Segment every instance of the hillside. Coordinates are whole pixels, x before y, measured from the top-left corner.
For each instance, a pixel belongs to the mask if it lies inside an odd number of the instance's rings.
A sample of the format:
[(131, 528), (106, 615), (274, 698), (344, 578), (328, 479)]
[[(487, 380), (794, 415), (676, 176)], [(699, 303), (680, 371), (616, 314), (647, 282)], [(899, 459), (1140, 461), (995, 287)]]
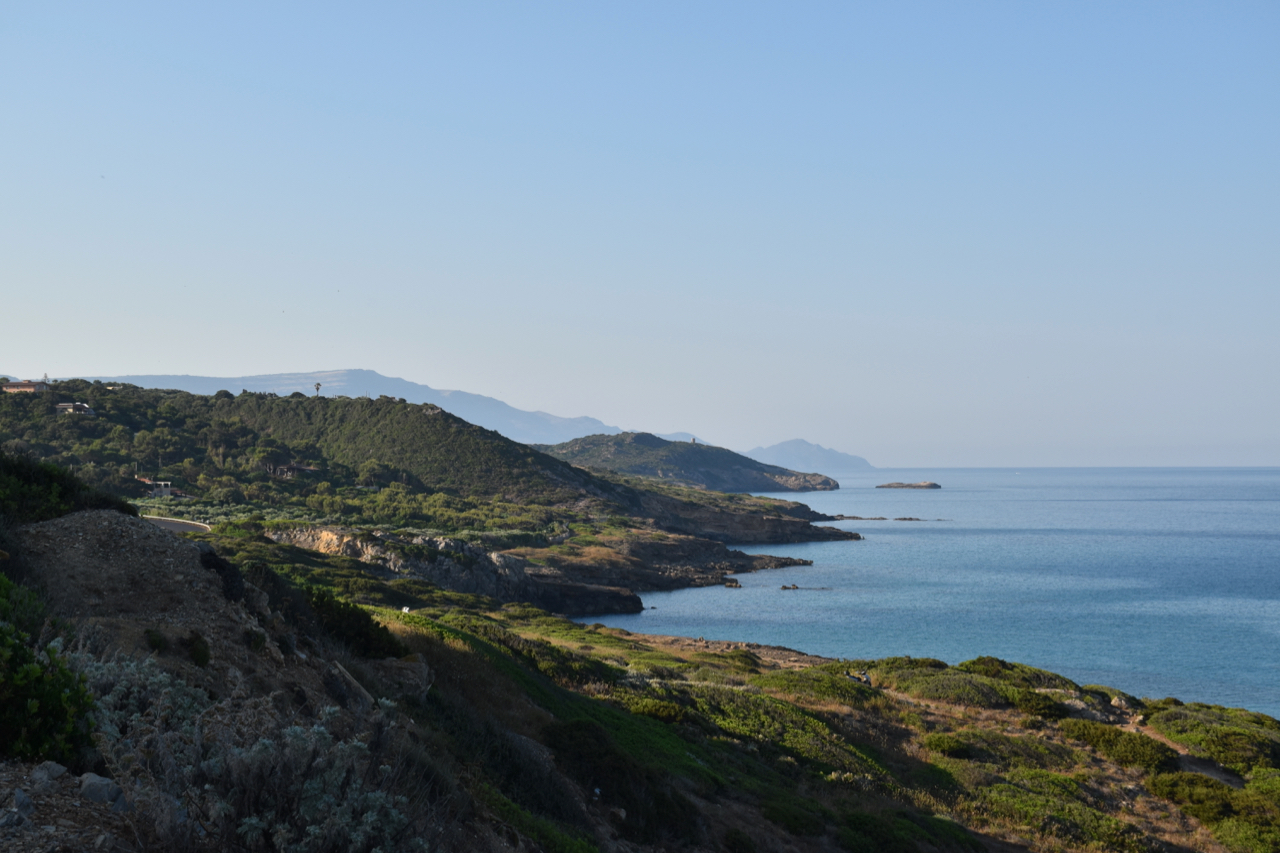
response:
[(839, 483), (824, 475), (803, 473), (761, 463), (726, 449), (692, 442), (672, 442), (647, 433), (624, 433), (617, 435), (594, 435), (553, 446), (539, 445), (538, 449), (550, 455), (579, 466), (662, 480), (694, 487), (726, 492), (792, 492), (839, 489)]
[(222, 389), (237, 394), (243, 390), (285, 396), (296, 392), (311, 396), (316, 393), (314, 385), (321, 383), (321, 396), (380, 397), (402, 398), (408, 403), (436, 405), (466, 421), (501, 433), (512, 440), (523, 443), (554, 443), (589, 434), (621, 431), (594, 418), (586, 417), (566, 418), (539, 411), (520, 410), (492, 397), (455, 390), (441, 390), (400, 378), (388, 377), (371, 370), (338, 370), (306, 373), (272, 374), (236, 377), (208, 377), (184, 375), (137, 375), (110, 377), (87, 377), (90, 381), (99, 380), (106, 384), (129, 384), (151, 389), (173, 389), (201, 395), (211, 395)]
[(794, 439), (766, 447), (758, 447), (742, 454), (762, 463), (803, 470), (818, 470), (842, 473), (873, 469), (870, 463), (864, 458), (823, 447), (800, 439)]
[[(830, 519), (790, 502), (668, 487), (656, 490), (639, 481), (597, 475), (466, 422), (434, 406), (410, 404), (398, 399), (333, 398), (220, 392), (210, 396), (75, 381), (59, 382), (47, 395), (0, 394), (0, 450), (75, 470), (77, 477), (107, 491), (129, 498), (150, 513), (215, 524), (249, 521), (351, 531), (404, 531), (404, 542), (431, 549), (420, 543), (449, 537), (481, 547), (482, 553), (515, 551), (513, 570), (536, 576), (538, 595), (524, 595), (522, 582), (503, 585), (505, 600), (533, 600), (561, 612), (608, 612), (640, 606), (634, 592), (722, 582), (725, 573), (779, 565), (729, 549), (725, 543), (760, 543), (861, 538), (855, 533), (810, 523)], [(432, 558), (419, 568), (436, 583), (452, 574)], [(59, 414), (56, 405), (75, 401), (88, 404), (96, 414)], [(182, 491), (182, 497), (148, 497), (153, 481)], [(485, 559), (486, 570), (500, 572), (507, 563)], [(452, 588), (472, 590), (472, 582), (459, 577)]]
[[(6, 544), (27, 583), (48, 597), (0, 577), (0, 608), (26, 631), (1, 630), (0, 777), (26, 789), (0, 823), (3, 849), (103, 849), (187, 851), (454, 851), (818, 853), (1095, 853), (1273, 853), (1280, 841), (1280, 721), (1244, 710), (1137, 697), (988, 656), (951, 666), (928, 658), (830, 660), (758, 644), (647, 636), (555, 618), (535, 608), (440, 590), (429, 583), (381, 577), (360, 561), (281, 545), (245, 529), (181, 538), (119, 513), (98, 509), (41, 521), (12, 514)], [(33, 692), (66, 683), (50, 717), (31, 714)], [(25, 468), (6, 481), (4, 496), (27, 508), (41, 502), (19, 493), (33, 477)], [(102, 803), (84, 803), (92, 786)]]

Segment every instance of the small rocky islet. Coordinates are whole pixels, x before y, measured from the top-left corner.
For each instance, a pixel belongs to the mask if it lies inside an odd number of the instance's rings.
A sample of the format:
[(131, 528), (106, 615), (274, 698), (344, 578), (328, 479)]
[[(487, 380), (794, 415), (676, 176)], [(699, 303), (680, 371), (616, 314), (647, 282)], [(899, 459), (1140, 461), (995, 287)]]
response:
[(935, 482), (929, 481), (924, 481), (917, 483), (909, 483), (895, 482), (879, 485), (874, 488), (882, 489), (942, 489), (941, 485)]

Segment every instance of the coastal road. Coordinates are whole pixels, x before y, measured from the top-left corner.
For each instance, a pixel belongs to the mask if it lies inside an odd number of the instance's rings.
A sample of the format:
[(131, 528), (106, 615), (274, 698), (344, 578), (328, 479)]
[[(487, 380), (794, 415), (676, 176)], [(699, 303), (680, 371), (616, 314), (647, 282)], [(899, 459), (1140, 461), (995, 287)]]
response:
[(201, 523), (169, 518), (153, 516), (143, 516), (143, 518), (161, 528), (176, 533), (199, 532), (206, 532), (210, 531), (210, 526)]

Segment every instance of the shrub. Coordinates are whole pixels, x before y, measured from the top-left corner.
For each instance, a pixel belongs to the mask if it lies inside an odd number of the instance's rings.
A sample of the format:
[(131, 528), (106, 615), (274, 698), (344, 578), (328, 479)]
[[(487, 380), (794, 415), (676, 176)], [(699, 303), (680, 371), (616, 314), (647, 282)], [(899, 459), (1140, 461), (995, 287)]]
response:
[(35, 591), (25, 586), (11, 581), (0, 573), (0, 622), (9, 622), (20, 632), (29, 635), (37, 635), (45, 623), (46, 613), (43, 601)]
[(1185, 705), (1167, 705), (1150, 717), (1150, 724), (1171, 739), (1187, 745), (1199, 754), (1206, 755), (1241, 774), (1247, 774), (1256, 769), (1280, 767), (1280, 722), (1266, 715), (1249, 711), (1195, 703)]
[(592, 720), (579, 719), (553, 723), (544, 730), (544, 740), (555, 754), (556, 763), (564, 772), (605, 803), (625, 809), (626, 815), (620, 827), (621, 834), (630, 840), (650, 843), (666, 839), (697, 840), (697, 810), (684, 796), (670, 786), (654, 771), (644, 767), (622, 751), (603, 727)]
[(1232, 790), (1228, 785), (1200, 774), (1185, 772), (1176, 772), (1155, 775), (1148, 780), (1147, 787), (1155, 795), (1174, 802), (1186, 813), (1207, 824), (1213, 824), (1232, 814)]
[(39, 652), (27, 645), (28, 636), (9, 622), (0, 622), (0, 751), (23, 760), (49, 759), (66, 760), (80, 747), (87, 745), (91, 722), (89, 715), (93, 701), (81, 678), (68, 668), (56, 643)]
[(665, 723), (680, 723), (686, 718), (686, 710), (676, 703), (647, 697), (642, 697), (627, 703), (627, 708), (631, 713), (656, 719)]
[(823, 815), (816, 804), (793, 796), (780, 795), (764, 803), (761, 812), (765, 818), (782, 827), (792, 834), (802, 836), (813, 836), (822, 834), (825, 830), (826, 822)]
[(73, 512), (91, 509), (109, 509), (136, 516), (137, 512), (128, 502), (87, 485), (68, 471), (53, 464), (0, 453), (0, 518), (15, 524), (31, 523), (48, 520)]
[(211, 651), (208, 641), (201, 635), (193, 630), (188, 637), (183, 640), (183, 644), (187, 649), (192, 662), (203, 668), (209, 664), (211, 657)]
[(1065, 706), (1045, 694), (1029, 689), (1024, 689), (1017, 692), (1014, 703), (1017, 709), (1026, 714), (1047, 719), (1061, 719), (1067, 716), (1067, 710)]
[(956, 669), (986, 677), (1025, 689), (1047, 688), (1066, 690), (1079, 690), (1078, 685), (1062, 676), (1023, 664), (1010, 662), (990, 656), (984, 656), (957, 664)]
[(933, 849), (982, 851), (984, 847), (961, 827), (947, 820), (904, 812), (877, 814), (852, 812), (845, 815), (838, 833), (839, 846), (851, 853), (919, 853), (921, 843)]
[(370, 716), (366, 730), (342, 737), (329, 730), (336, 717), (326, 711), (321, 724), (308, 727), (289, 726), (277, 719), (271, 699), (230, 698), (214, 704), (204, 692), (162, 671), (152, 659), (100, 661), (84, 654), (72, 658), (99, 696), (97, 713), (103, 723), (96, 743), (129, 801), (152, 818), (163, 849), (183, 852), (199, 849), (265, 849), (303, 853), (338, 850), (362, 853), (419, 849), (425, 845), (412, 837), (424, 828), (410, 825), (408, 802), (395, 794), (405, 768), (396, 757), (406, 751), (393, 740), (382, 710)]
[(725, 832), (723, 840), (723, 847), (727, 853), (757, 853), (757, 847), (752, 837), (745, 831), (737, 827), (732, 827)]
[(949, 757), (964, 758), (971, 754), (970, 746), (964, 741), (954, 735), (947, 733), (938, 732), (926, 736), (923, 741), (923, 745), (930, 750)]
[(340, 600), (327, 590), (307, 590), (307, 601), (325, 631), (348, 646), (357, 655), (372, 658), (401, 657), (408, 654), (408, 649), (383, 625), (374, 620), (370, 614), (358, 605)]
[(159, 629), (149, 628), (144, 631), (144, 636), (150, 649), (155, 652), (162, 654), (168, 651), (170, 645), (166, 636)]
[(1068, 736), (1087, 743), (1112, 760), (1124, 766), (1138, 766), (1150, 772), (1172, 768), (1176, 761), (1176, 753), (1167, 746), (1145, 735), (1127, 732), (1095, 721), (1070, 719), (1060, 722), (1060, 730)]

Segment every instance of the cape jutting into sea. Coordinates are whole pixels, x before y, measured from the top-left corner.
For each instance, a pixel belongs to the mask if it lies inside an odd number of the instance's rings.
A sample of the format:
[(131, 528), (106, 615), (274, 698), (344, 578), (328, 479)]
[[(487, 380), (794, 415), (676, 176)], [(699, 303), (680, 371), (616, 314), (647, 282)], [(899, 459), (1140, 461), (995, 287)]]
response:
[[(987, 654), (1051, 670), (1084, 684), (1106, 684), (1140, 696), (1165, 697), (1242, 707), (1280, 717), (1280, 468), (1146, 469), (881, 469), (844, 475), (840, 491), (794, 496), (820, 512), (891, 519), (834, 523), (865, 534), (866, 540), (749, 547), (742, 550), (811, 559), (814, 565), (737, 576), (741, 589), (716, 587), (644, 594), (645, 612), (586, 619), (639, 632), (780, 645), (835, 658), (873, 658), (897, 655), (939, 658), (952, 663)], [(880, 482), (941, 482), (941, 490), (875, 490)]]

